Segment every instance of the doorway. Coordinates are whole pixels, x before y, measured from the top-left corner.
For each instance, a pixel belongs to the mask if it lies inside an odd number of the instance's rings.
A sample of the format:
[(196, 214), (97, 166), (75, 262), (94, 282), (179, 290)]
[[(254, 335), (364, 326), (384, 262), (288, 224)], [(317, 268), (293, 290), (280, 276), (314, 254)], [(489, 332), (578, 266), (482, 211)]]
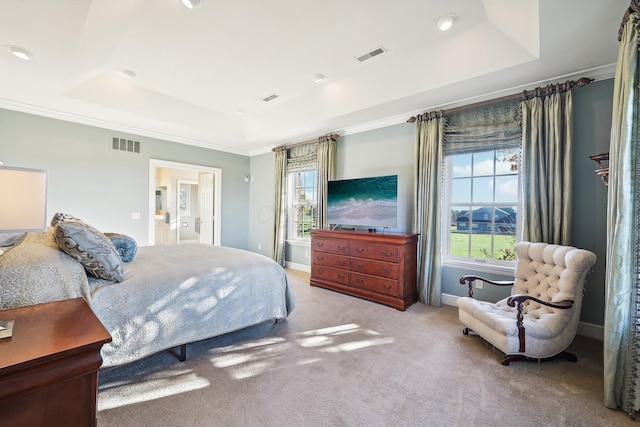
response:
[(197, 242), (216, 245), (220, 246), (221, 238), (221, 169), (198, 165), (150, 159), (149, 174), (149, 192), (150, 196), (149, 209), (149, 245)]

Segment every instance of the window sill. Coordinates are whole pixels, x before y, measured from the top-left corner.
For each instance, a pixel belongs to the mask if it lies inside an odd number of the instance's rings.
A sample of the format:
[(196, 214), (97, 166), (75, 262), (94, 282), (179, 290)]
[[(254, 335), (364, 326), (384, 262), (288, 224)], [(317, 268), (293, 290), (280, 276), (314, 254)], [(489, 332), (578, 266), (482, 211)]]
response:
[(309, 239), (304, 240), (302, 239), (287, 239), (285, 243), (291, 246), (296, 246), (310, 248), (311, 244), (311, 240)]
[(467, 270), (474, 272), (486, 273), (513, 277), (515, 269), (515, 262), (512, 264), (500, 264), (478, 261), (468, 260), (470, 261), (462, 260), (446, 259), (448, 260), (443, 261), (443, 266), (457, 268)]

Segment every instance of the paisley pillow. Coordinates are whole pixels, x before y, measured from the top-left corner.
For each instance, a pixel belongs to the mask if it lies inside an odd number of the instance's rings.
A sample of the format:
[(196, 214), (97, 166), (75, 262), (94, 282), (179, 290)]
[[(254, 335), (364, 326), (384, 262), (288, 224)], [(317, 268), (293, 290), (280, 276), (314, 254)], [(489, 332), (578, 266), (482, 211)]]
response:
[(123, 281), (122, 261), (116, 248), (108, 237), (93, 227), (79, 220), (64, 220), (58, 222), (54, 229), (55, 239), (60, 249), (82, 264), (88, 273), (98, 278), (119, 282)]

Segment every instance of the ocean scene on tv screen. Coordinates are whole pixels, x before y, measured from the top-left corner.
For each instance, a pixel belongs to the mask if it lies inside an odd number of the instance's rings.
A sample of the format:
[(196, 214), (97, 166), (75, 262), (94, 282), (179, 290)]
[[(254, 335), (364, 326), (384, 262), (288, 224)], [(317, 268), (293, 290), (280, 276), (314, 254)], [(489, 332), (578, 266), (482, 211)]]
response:
[(329, 224), (343, 225), (396, 228), (397, 224), (397, 175), (332, 181), (328, 181), (327, 202), (327, 218)]

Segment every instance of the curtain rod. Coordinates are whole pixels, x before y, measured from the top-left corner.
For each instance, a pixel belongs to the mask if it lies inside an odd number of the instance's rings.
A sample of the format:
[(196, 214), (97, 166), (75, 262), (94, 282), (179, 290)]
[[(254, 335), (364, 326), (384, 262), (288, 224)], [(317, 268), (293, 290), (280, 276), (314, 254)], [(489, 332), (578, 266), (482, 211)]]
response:
[[(630, 19), (631, 15), (640, 13), (640, 0), (631, 0), (631, 4), (626, 10), (621, 23), (618, 33), (618, 41), (621, 41), (624, 28), (629, 19)], [(639, 42), (640, 44), (640, 39)]]
[(475, 103), (434, 112), (430, 112), (411, 117), (406, 121), (413, 124), (420, 116), (429, 117), (436, 115), (441, 116), (475, 108), (504, 102), (530, 99), (536, 97), (547, 96), (556, 93), (566, 91), (576, 86), (583, 87), (591, 83), (594, 79), (583, 77), (576, 81), (570, 80), (564, 83), (551, 84), (544, 87), (538, 87), (530, 91), (525, 90), (520, 93), (505, 96), (489, 100), (482, 101)]
[(338, 134), (328, 134), (319, 137), (315, 139), (288, 144), (284, 144), (273, 148), (272, 151), (274, 152), (281, 151), (285, 151), (291, 148), (302, 145), (313, 143), (321, 142), (331, 140), (336, 140), (340, 137)]

